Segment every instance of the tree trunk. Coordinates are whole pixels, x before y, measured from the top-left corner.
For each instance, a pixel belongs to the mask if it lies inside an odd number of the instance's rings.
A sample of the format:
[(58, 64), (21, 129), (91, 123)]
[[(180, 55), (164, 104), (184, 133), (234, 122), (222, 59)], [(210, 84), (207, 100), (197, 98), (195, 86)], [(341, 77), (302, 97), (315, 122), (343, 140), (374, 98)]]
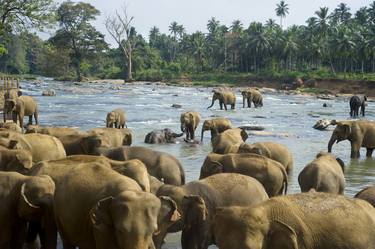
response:
[(131, 82), (133, 81), (132, 70), (132, 56), (131, 51), (127, 57), (127, 71), (126, 80), (127, 82)]

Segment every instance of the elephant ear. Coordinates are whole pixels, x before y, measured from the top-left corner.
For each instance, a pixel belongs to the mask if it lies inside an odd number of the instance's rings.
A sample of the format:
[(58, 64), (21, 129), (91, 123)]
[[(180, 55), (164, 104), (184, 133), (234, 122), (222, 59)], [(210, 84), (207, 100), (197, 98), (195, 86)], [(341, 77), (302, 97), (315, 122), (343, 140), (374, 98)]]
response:
[(168, 217), (169, 217), (169, 221), (174, 222), (175, 222), (181, 219), (181, 214), (179, 213), (177, 205), (175, 201), (171, 198), (167, 196), (161, 196), (159, 197), (162, 203), (167, 203), (170, 208), (170, 211)]
[(210, 165), (209, 163), (209, 172), (212, 174), (210, 175), (222, 173), (224, 172), (224, 168), (222, 164), (220, 162), (216, 161), (212, 161)]
[(183, 208), (184, 220), (184, 227), (188, 229), (195, 225), (199, 225), (206, 221), (208, 217), (208, 211), (204, 200), (201, 196), (195, 195), (190, 195), (188, 196), (184, 196), (182, 203)]
[(277, 220), (273, 220), (275, 221), (272, 221), (268, 235), (270, 239), (271, 244), (275, 246), (276, 244), (280, 246), (280, 244), (284, 248), (295, 249), (299, 249), (297, 238), (297, 235), (294, 229), (285, 223), (281, 221)]
[(346, 124), (345, 124), (341, 126), (342, 131), (345, 138), (349, 137), (351, 133), (351, 129), (350, 125)]
[(337, 163), (338, 162), (342, 169), (343, 173), (345, 172), (345, 165), (343, 161), (341, 161), (343, 160), (338, 157), (336, 159)]
[(94, 148), (98, 148), (102, 146), (102, 141), (100, 137), (96, 135), (92, 136), (86, 137), (81, 140), (80, 145), (82, 149), (84, 154), (90, 154), (90, 152), (92, 152)]
[(23, 165), (25, 169), (31, 169), (33, 165), (32, 161), (32, 157), (30, 153), (24, 151), (20, 151), (22, 152), (16, 154), (16, 159)]
[(109, 227), (111, 227), (113, 223), (112, 219), (110, 215), (110, 209), (114, 198), (111, 196), (98, 201), (97, 203), (90, 211), (90, 218), (92, 223), (95, 228), (101, 231), (103, 231)]
[(25, 217), (26, 216), (31, 215), (36, 212), (40, 210), (40, 206), (33, 204), (28, 196), (28, 194), (26, 191), (26, 183), (23, 183), (20, 190), (20, 202), (17, 208), (18, 215), (21, 217)]

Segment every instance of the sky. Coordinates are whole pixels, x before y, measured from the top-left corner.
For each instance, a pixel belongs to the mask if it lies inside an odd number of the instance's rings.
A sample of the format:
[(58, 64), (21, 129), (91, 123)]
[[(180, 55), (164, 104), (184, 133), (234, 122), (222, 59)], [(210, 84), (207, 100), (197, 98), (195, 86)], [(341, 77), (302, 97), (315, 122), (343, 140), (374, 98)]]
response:
[[(215, 17), (222, 24), (229, 26), (233, 20), (239, 19), (246, 28), (250, 22), (255, 21), (264, 22), (270, 18), (274, 19), (279, 23), (279, 19), (275, 13), (276, 4), (280, 2), (279, 0), (79, 0), (91, 4), (101, 11), (101, 16), (94, 23), (99, 30), (106, 35), (107, 43), (115, 44), (106, 31), (103, 23), (106, 16), (114, 13), (125, 5), (127, 6), (128, 14), (134, 17), (133, 25), (139, 34), (140, 32), (147, 40), (150, 29), (154, 26), (158, 27), (162, 33), (169, 33), (168, 26), (174, 21), (183, 25), (188, 33), (198, 31), (207, 32), (206, 26), (208, 21), (211, 17)], [(351, 12), (355, 13), (360, 7), (369, 6), (372, 0), (284, 0), (289, 6), (289, 13), (283, 22), (285, 26), (296, 24), (301, 25), (321, 7), (329, 7), (330, 11), (334, 10), (340, 2), (344, 2), (351, 8)], [(73, 0), (74, 3), (79, 1)], [(63, 2), (60, 0), (56, 2)]]

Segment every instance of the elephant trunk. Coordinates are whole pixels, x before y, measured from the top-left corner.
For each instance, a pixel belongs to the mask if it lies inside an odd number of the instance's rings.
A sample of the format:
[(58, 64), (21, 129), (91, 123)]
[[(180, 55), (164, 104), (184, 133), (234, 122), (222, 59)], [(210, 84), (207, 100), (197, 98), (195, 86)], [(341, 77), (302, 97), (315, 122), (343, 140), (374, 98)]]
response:
[(206, 108), (208, 109), (212, 107), (213, 106), (216, 99), (214, 98), (213, 97), (211, 105), (208, 107)]
[(205, 130), (206, 129), (202, 128), (201, 135), (201, 143), (203, 140), (204, 134)]
[(244, 95), (243, 97), (243, 108), (245, 108), (245, 103), (246, 99)]
[(337, 141), (337, 137), (333, 134), (331, 137), (330, 141), (329, 139), (328, 148), (328, 152), (331, 153), (333, 144)]
[(182, 133), (178, 134), (176, 133), (172, 133), (172, 137), (175, 138), (180, 137), (184, 135), (183, 131)]

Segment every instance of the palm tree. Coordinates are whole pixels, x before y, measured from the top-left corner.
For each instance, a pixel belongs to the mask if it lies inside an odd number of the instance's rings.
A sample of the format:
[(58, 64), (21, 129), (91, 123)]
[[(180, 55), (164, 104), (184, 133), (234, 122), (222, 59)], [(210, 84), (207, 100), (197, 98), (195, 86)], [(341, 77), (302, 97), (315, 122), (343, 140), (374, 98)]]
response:
[(332, 21), (335, 23), (339, 23), (339, 24), (343, 23), (347, 23), (350, 19), (351, 17), (350, 8), (344, 3), (340, 3), (337, 8), (336, 8), (332, 14)]
[(289, 5), (285, 3), (286, 2), (282, 0), (278, 5), (277, 3), (277, 6), (275, 10), (276, 12), (276, 14), (279, 18), (280, 16), (280, 24), (281, 28), (283, 26), (282, 23), (283, 18), (285, 18), (288, 13), (289, 15)]
[(234, 33), (241, 33), (243, 29), (243, 25), (241, 21), (239, 20), (234, 20), (232, 23), (231, 27), (231, 31)]
[(155, 25), (154, 27), (152, 27), (149, 33), (149, 43), (151, 47), (154, 47), (156, 43), (158, 36), (160, 36), (160, 32), (159, 27), (158, 29)]

